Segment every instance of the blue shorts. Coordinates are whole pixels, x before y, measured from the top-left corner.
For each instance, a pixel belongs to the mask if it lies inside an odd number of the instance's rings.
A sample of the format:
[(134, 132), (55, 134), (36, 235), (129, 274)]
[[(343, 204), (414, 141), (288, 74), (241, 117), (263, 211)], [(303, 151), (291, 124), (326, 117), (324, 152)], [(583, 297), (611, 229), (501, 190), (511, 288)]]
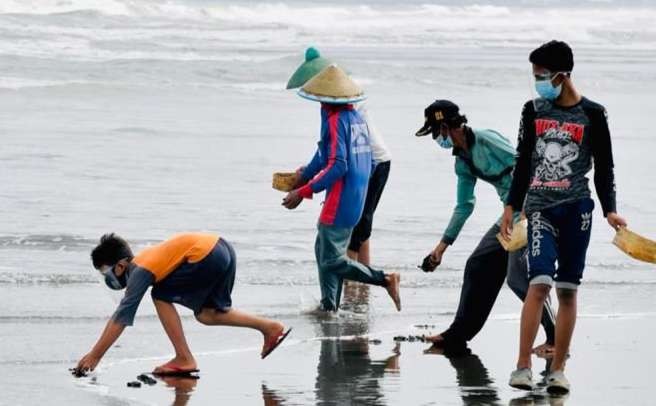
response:
[[(591, 232), (592, 214), (594, 203), (592, 199), (587, 198), (534, 212), (528, 214), (528, 240), (527, 259), (530, 284), (542, 284), (553, 285), (555, 280), (557, 288), (572, 289), (577, 289), (580, 284), (585, 264), (585, 260)], [(554, 266), (558, 262), (558, 269)]]
[(210, 253), (203, 259), (196, 263), (184, 263), (164, 279), (152, 287), (151, 298), (171, 303), (177, 303), (193, 310), (195, 314), (200, 313), (205, 307), (225, 312), (229, 310), (232, 305), (231, 294), (234, 284), (236, 269), (236, 255), (231, 245), (221, 238)]

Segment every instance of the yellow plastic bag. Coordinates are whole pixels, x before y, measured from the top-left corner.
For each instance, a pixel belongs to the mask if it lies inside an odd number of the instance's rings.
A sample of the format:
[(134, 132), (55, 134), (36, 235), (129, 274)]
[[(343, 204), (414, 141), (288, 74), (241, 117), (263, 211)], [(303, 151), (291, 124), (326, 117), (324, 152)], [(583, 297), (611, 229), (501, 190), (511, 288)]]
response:
[(650, 263), (656, 263), (656, 242), (641, 236), (629, 230), (625, 227), (621, 227), (617, 232), (613, 240), (613, 244), (617, 246), (621, 250), (633, 258)]
[(510, 241), (505, 240), (499, 232), (496, 236), (498, 240), (504, 249), (509, 252), (513, 252), (525, 247), (528, 243), (527, 236), (527, 220), (523, 219), (514, 224), (512, 233)]
[(298, 179), (298, 175), (294, 172), (278, 172), (273, 174), (272, 187), (277, 190), (284, 192), (289, 192), (293, 190), (296, 184)]

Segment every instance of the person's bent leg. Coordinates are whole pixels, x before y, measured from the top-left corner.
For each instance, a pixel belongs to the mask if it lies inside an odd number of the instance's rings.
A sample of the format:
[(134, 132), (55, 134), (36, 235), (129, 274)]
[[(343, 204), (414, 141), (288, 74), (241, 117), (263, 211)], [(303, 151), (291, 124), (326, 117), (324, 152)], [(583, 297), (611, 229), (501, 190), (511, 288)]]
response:
[(228, 309), (224, 311), (210, 308), (205, 308), (195, 315), (197, 320), (204, 325), (213, 326), (229, 326), (255, 329), (261, 332), (264, 337), (265, 344), (279, 336), (284, 332), (285, 326), (280, 322), (255, 315), (235, 309)]
[(326, 311), (338, 311), (339, 299), (338, 294), (340, 294), (342, 282), (340, 278), (328, 271), (325, 267), (325, 258), (329, 257), (327, 247), (331, 244), (327, 239), (326, 233), (323, 228), (324, 226), (319, 225), (315, 245), (315, 252), (321, 296), (320, 305), (321, 310)]
[(179, 314), (172, 303), (154, 299), (153, 300), (158, 316), (165, 331), (174, 348), (175, 353), (175, 357), (166, 364), (155, 369), (157, 370), (166, 369), (164, 365), (171, 364), (177, 368), (188, 370), (196, 369), (196, 362), (187, 344)]
[(387, 181), (389, 175), (391, 163), (387, 161), (377, 164), (373, 171), (369, 180), (366, 198), (360, 220), (353, 230), (348, 248), (348, 257), (361, 263), (366, 266), (370, 266), (371, 262), (370, 255), (369, 240), (372, 232), (373, 218)]
[(559, 303), (556, 326), (556, 339), (554, 357), (551, 366), (551, 371), (560, 371), (564, 370), (566, 358), (569, 352), (569, 348), (575, 326), (577, 313), (577, 290), (573, 289), (557, 288), (557, 294)]
[(471, 339), (481, 330), (487, 319), (505, 279), (507, 266), (507, 253), (496, 239), (496, 235), (499, 231), (499, 227), (495, 224), (486, 233), (468, 259), (465, 268), (459, 303), (454, 320), (448, 329), (439, 335), (446, 345), (462, 346)]
[(330, 231), (332, 227), (319, 224), (317, 237), (315, 245), (315, 251), (317, 263), (320, 287), (322, 295), (321, 300), (321, 309), (324, 311), (337, 311), (339, 307), (343, 282), (342, 277), (333, 272), (330, 265), (339, 254), (334, 244), (332, 235)]
[(362, 244), (359, 251), (358, 252), (358, 256), (357, 260), (361, 263), (366, 266), (370, 266), (370, 239), (366, 239)]
[(322, 225), (320, 223), (319, 230), (321, 237), (321, 261), (320, 265), (321, 273), (334, 275), (340, 278), (340, 282), (344, 279), (350, 280), (367, 284), (385, 287), (388, 293), (394, 301), (399, 311), (400, 309), (399, 289), (400, 277), (398, 274), (386, 274), (383, 272), (364, 265), (347, 257), (346, 252), (351, 236), (351, 229), (346, 228)]

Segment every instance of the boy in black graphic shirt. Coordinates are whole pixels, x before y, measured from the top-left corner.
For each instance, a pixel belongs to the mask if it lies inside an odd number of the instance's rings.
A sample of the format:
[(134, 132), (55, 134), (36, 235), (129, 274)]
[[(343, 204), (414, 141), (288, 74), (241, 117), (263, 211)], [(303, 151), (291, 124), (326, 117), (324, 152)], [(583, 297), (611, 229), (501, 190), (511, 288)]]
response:
[(551, 41), (534, 50), (528, 58), (533, 65), (536, 89), (540, 97), (525, 104), (522, 114), (519, 135), (518, 156), (501, 226), (502, 235), (508, 239), (511, 231), (513, 210), (524, 210), (528, 219), (528, 257), (530, 286), (522, 311), (519, 355), (516, 370), (511, 375), (510, 386), (523, 389), (532, 389), (531, 350), (539, 325), (544, 301), (555, 282), (559, 304), (556, 326), (555, 354), (547, 380), (547, 390), (552, 393), (569, 392), (569, 384), (563, 373), (576, 318), (576, 292), (582, 276), (590, 234), (593, 207), (586, 173), (595, 165), (594, 183), (604, 214), (609, 224), (616, 229), (627, 225), (625, 220), (616, 213), (615, 188), (611, 144), (605, 108), (581, 96), (575, 88), (570, 75), (574, 65), (572, 51), (565, 42)]

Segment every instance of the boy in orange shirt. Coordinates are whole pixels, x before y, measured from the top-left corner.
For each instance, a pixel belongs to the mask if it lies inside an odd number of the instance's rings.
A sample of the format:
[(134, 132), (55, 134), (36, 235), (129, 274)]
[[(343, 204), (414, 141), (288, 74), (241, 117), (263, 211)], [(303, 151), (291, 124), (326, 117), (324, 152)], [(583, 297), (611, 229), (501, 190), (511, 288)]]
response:
[(196, 362), (187, 344), (179, 315), (173, 303), (178, 303), (193, 310), (197, 320), (206, 325), (223, 325), (252, 328), (261, 332), (265, 340), (260, 357), (265, 358), (287, 337), (291, 329), (286, 331), (282, 323), (246, 313), (232, 308), (231, 293), (234, 282), (236, 267), (236, 256), (231, 244), (215, 235), (200, 233), (184, 233), (175, 236), (157, 245), (147, 248), (134, 256), (127, 241), (113, 234), (101, 236), (100, 243), (91, 253), (93, 265), (103, 276), (108, 287), (115, 290), (126, 289), (124, 297), (92, 350), (79, 361), (75, 370), (78, 374), (94, 369), (104, 354), (118, 338), (126, 326), (132, 325), (139, 304), (147, 289), (152, 286), (151, 294), (158, 316), (175, 350), (175, 358), (156, 368), (152, 373), (160, 375), (178, 375), (198, 371)]

